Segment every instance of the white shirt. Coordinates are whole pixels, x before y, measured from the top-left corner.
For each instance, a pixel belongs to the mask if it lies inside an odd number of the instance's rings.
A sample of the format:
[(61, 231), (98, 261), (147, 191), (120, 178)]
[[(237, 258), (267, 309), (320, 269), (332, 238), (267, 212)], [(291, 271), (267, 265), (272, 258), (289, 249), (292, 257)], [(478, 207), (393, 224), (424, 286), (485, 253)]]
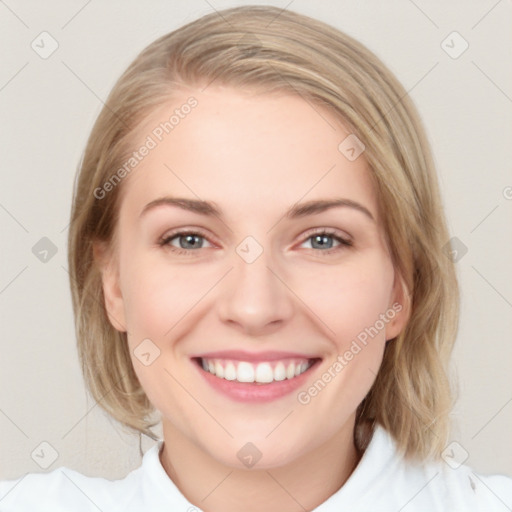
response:
[[(474, 473), (468, 466), (452, 464), (453, 468), (445, 462), (424, 464), (408, 464), (398, 457), (394, 441), (384, 428), (377, 425), (372, 439), (359, 463), (345, 484), (335, 493), (316, 508), (314, 512), (338, 512), (342, 511), (361, 512), (433, 512), (437, 511), (462, 512), (503, 512), (512, 510), (512, 478), (502, 475), (482, 475)], [(189, 503), (166, 473), (159, 460), (159, 452), (163, 445), (162, 439), (144, 454), (141, 466), (128, 474), (125, 478), (113, 481), (102, 478), (88, 477), (68, 468), (60, 467), (48, 473), (30, 473), (16, 480), (0, 481), (0, 512), (74, 511), (133, 512), (200, 512), (200, 508)]]

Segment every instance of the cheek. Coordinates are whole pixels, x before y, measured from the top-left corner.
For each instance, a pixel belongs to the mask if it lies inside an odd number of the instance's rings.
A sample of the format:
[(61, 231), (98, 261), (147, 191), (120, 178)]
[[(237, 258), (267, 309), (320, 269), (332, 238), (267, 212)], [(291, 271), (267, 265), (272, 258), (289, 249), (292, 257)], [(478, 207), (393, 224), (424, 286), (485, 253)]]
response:
[(347, 345), (360, 334), (366, 332), (377, 324), (378, 336), (384, 338), (385, 334), (384, 324), (380, 320), (380, 315), (385, 314), (388, 309), (393, 287), (394, 273), (391, 262), (376, 251), (362, 258), (358, 258), (345, 265), (334, 266), (315, 276), (311, 276), (302, 283), (300, 293), (306, 303), (314, 312), (329, 330), (331, 339), (335, 338), (339, 350), (345, 350)]
[(388, 322), (396, 315), (392, 308), (388, 309), (392, 295), (394, 272), (390, 261), (376, 253), (367, 258), (356, 259), (353, 264), (339, 267), (315, 279), (316, 286), (303, 287), (301, 292), (315, 308), (314, 312), (329, 329), (328, 337), (330, 343), (324, 346), (325, 359), (315, 381), (309, 383), (309, 387), (302, 389), (296, 397), (303, 408), (309, 422), (315, 423), (314, 415), (331, 419), (324, 426), (328, 433), (334, 433), (340, 424), (347, 420), (347, 415), (355, 410), (370, 390), (381, 365), (386, 342), (385, 332), (387, 323), (381, 319), (386, 317)]
[(172, 327), (182, 318), (198, 299), (198, 291), (203, 289), (199, 273), (179, 266), (163, 265), (150, 258), (132, 258), (125, 267), (124, 284), (123, 293), (127, 326), (128, 331), (137, 336), (147, 337), (156, 340), (163, 339)]
[[(391, 296), (394, 274), (392, 264), (381, 251), (375, 250), (336, 265), (312, 268), (295, 268), (294, 274), (288, 274), (287, 279), (308, 310), (316, 315), (316, 322), (323, 323), (328, 339), (335, 337), (341, 349), (354, 338), (376, 324), (381, 314), (385, 314)], [(196, 267), (167, 264), (159, 258), (151, 258), (146, 254), (138, 257), (132, 252), (122, 268), (123, 293), (127, 327), (133, 338), (161, 340), (168, 337), (169, 332), (196, 304), (218, 278), (214, 272), (201, 266)], [(294, 300), (294, 298), (283, 296), (283, 300)]]
[[(183, 392), (174, 379), (184, 383), (183, 367), (176, 368), (173, 362), (177, 357), (179, 336), (178, 332), (187, 321), (180, 321), (197, 301), (197, 288), (191, 280), (200, 277), (194, 272), (186, 271), (178, 266), (165, 265), (146, 254), (139, 255), (133, 250), (122, 266), (123, 293), (128, 341), (134, 370), (151, 403), (159, 410), (172, 415), (176, 424), (183, 421), (184, 414), (181, 396)], [(178, 329), (172, 328), (179, 323)], [(171, 338), (175, 343), (168, 343)]]

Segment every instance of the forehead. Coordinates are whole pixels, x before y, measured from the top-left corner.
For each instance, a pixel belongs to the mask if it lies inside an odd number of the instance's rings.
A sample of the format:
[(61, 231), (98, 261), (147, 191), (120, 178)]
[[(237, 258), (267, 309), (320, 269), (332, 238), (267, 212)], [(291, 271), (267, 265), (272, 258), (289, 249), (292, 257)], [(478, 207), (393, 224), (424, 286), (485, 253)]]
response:
[(356, 160), (347, 158), (343, 142), (353, 136), (340, 120), (329, 111), (299, 96), (284, 93), (258, 94), (226, 87), (209, 87), (204, 91), (192, 89), (174, 94), (172, 100), (154, 109), (134, 135), (134, 150), (144, 145), (152, 146), (123, 185), (123, 194), (129, 202), (147, 203), (164, 194), (206, 199), (241, 213), (262, 209), (279, 211), (302, 200), (342, 197), (363, 203), (378, 217), (375, 192), (363, 152)]

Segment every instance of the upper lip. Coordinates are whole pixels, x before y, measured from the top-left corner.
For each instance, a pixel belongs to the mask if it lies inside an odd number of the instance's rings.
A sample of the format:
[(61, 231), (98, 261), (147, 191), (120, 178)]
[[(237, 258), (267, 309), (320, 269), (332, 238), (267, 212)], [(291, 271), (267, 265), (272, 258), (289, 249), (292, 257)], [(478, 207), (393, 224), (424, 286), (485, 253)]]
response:
[(255, 362), (272, 361), (286, 359), (319, 359), (318, 356), (314, 356), (306, 354), (281, 351), (264, 351), (256, 353), (238, 350), (226, 350), (222, 351), (218, 351), (199, 354), (192, 358), (215, 359), (225, 359)]

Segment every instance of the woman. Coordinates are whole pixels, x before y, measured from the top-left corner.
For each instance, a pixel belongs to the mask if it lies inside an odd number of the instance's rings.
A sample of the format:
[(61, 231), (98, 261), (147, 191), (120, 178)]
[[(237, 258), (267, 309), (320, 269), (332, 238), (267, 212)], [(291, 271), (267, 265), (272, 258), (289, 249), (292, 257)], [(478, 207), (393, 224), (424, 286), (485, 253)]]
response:
[[(270, 7), (241, 7), (205, 16), (155, 41), (140, 54), (117, 82), (91, 133), (76, 183), (69, 235), (69, 261), (80, 358), (87, 385), (99, 404), (117, 421), (158, 441), (144, 456), (142, 466), (117, 482), (87, 477), (65, 468), (0, 484), (2, 510), (40, 510), (43, 505), (50, 510), (72, 506), (74, 510), (268, 510), (498, 510), (512, 500), (512, 480), (502, 475), (484, 476), (459, 463), (448, 439), (452, 394), (447, 370), (458, 321), (458, 290), (453, 263), (442, 251), (449, 239), (433, 163), (420, 120), (402, 86), (372, 53), (348, 36), (314, 19)], [(155, 410), (160, 415), (165, 439), (159, 440), (151, 430)]]

